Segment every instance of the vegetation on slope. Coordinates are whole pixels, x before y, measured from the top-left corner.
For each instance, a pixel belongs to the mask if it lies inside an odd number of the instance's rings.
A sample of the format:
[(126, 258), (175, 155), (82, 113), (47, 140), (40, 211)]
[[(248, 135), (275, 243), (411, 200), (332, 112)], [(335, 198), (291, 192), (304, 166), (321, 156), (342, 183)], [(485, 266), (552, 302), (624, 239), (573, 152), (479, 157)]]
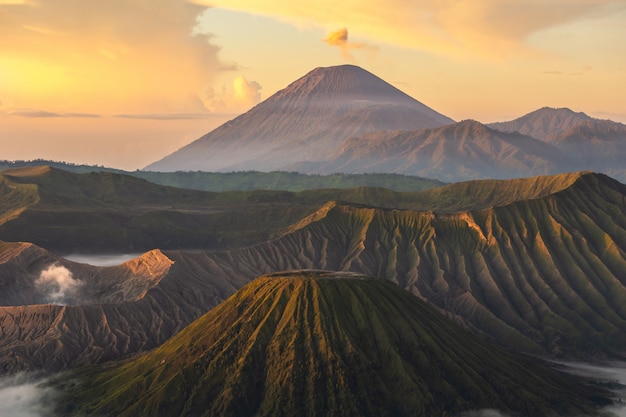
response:
[(462, 411), (489, 408), (518, 412), (526, 416), (592, 414), (595, 406), (609, 401), (602, 390), (583, 384), (581, 380), (560, 373), (539, 362), (495, 348), (448, 320), (410, 293), (385, 280), (328, 273), (302, 272), (281, 274), (257, 279), (153, 352), (129, 361), (79, 370), (72, 379), (59, 382), (65, 396), (59, 405), (59, 414), (67, 415), (136, 416), (140, 415), (179, 416), (383, 416), (417, 416), (454, 415)]
[[(524, 195), (537, 197), (494, 208), (450, 213), (375, 208), (335, 202), (327, 204), (303, 221), (284, 229), (280, 237), (246, 247), (220, 251), (182, 252), (165, 250), (165, 255), (174, 262), (170, 271), (142, 300), (113, 307), (104, 330), (98, 323), (99, 315), (87, 314), (93, 319), (82, 321), (82, 307), (64, 310), (70, 319), (61, 327), (49, 327), (58, 321), (45, 322), (27, 307), (10, 310), (16, 321), (3, 327), (6, 336), (0, 340), (0, 366), (10, 369), (35, 369), (46, 364), (45, 346), (60, 335), (67, 335), (66, 342), (85, 359), (112, 358), (154, 346), (153, 342), (189, 323), (258, 275), (280, 270), (308, 268), (353, 271), (388, 279), (418, 295), (449, 316), (513, 349), (565, 358), (624, 357), (626, 341), (626, 285), (626, 193), (625, 186), (602, 175), (584, 173), (568, 187), (547, 195), (530, 191)], [(18, 271), (6, 265), (10, 280), (24, 280)], [(61, 358), (57, 365), (63, 367), (76, 362), (76, 356)], [(113, 317), (120, 308), (127, 313), (121, 322)], [(232, 211), (232, 223), (241, 212)], [(8, 295), (14, 290), (7, 286), (2, 290)], [(134, 334), (129, 340), (124, 336), (111, 336), (118, 334)], [(265, 218), (239, 219), (241, 223)]]
[(443, 185), (441, 181), (418, 177), (395, 174), (346, 174), (310, 175), (294, 172), (276, 171), (270, 172), (248, 171), (231, 172), (227, 173), (196, 171), (161, 172), (149, 171), (126, 171), (99, 166), (74, 164), (44, 160), (22, 161), (0, 161), (0, 170), (33, 166), (48, 166), (67, 171), (80, 174), (98, 172), (107, 172), (127, 175), (144, 179), (156, 184), (165, 185), (180, 188), (217, 192), (232, 191), (267, 190), (299, 191), (316, 189), (369, 187), (382, 187), (397, 191), (419, 191)]
[(157, 247), (164, 249), (218, 249), (248, 245), (276, 237), (290, 225), (313, 213), (329, 200), (339, 200), (376, 207), (445, 211), (487, 207), (548, 194), (571, 183), (579, 174), (506, 181), (488, 181), (461, 183), (425, 191), (400, 193), (383, 188), (361, 187), (350, 189), (322, 189), (297, 192), (262, 190), (215, 193), (187, 190), (153, 184), (144, 180), (113, 173), (98, 173), (76, 174), (48, 167), (9, 170), (0, 175), (0, 192), (6, 197), (0, 204), (4, 220), (13, 220), (0, 225), (0, 236), (7, 241), (28, 241), (59, 252), (84, 251), (145, 251)]

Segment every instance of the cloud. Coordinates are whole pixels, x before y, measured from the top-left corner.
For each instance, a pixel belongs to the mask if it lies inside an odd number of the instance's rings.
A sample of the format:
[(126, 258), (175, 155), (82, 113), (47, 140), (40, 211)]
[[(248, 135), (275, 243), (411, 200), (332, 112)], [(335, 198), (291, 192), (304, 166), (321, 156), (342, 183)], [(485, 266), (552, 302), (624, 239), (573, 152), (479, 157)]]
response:
[(24, 110), (22, 111), (12, 111), (8, 112), (9, 115), (23, 117), (33, 118), (52, 117), (61, 117), (61, 115), (57, 113), (39, 110)]
[(322, 40), (330, 46), (337, 46), (340, 50), (343, 57), (351, 61), (355, 61), (354, 57), (350, 54), (349, 50), (362, 49), (374, 52), (379, 50), (377, 47), (363, 43), (357, 43), (349, 41), (348, 36), (348, 28), (342, 28), (328, 34), (326, 38)]
[(239, 76), (235, 78), (230, 86), (223, 85), (221, 91), (217, 92), (212, 88), (208, 90), (204, 102), (205, 107), (212, 112), (242, 112), (247, 110), (256, 104), (261, 100), (261, 85), (255, 81), (248, 81), (244, 76)]
[(547, 71), (542, 71), (542, 74), (548, 75), (567, 76), (577, 76), (584, 75), (584, 73), (582, 72), (565, 72), (557, 70), (545, 70)]
[(456, 1), (426, 0), (418, 2), (407, 0), (390, 0), (383, 3), (379, 0), (321, 0), (313, 2), (302, 0), (269, 0), (261, 2), (253, 0), (192, 0), (197, 4), (210, 4), (216, 7), (268, 16), (302, 27), (315, 26), (325, 28), (349, 27), (353, 34), (381, 43), (424, 51), (435, 54), (462, 57), (472, 55), (488, 57), (517, 57), (521, 52), (530, 53), (531, 49), (525, 42), (531, 34), (577, 21), (581, 19), (607, 16), (617, 8), (626, 4), (623, 0), (601, 0), (578, 2), (567, 0), (530, 0), (526, 1), (508, 0), (486, 0)]
[(56, 304), (65, 304), (75, 296), (77, 291), (84, 283), (74, 278), (72, 272), (65, 267), (57, 264), (52, 264), (46, 269), (41, 271), (39, 278), (34, 282), (36, 289), (45, 296), (47, 301)]
[(80, 0), (51, 0), (32, 2), (4, 0), (0, 5), (0, 67), (4, 73), (0, 80), (0, 90), (8, 108), (47, 108), (62, 113), (70, 109), (78, 109), (85, 113), (147, 112), (194, 112), (204, 110), (199, 97), (215, 80), (218, 73), (232, 66), (222, 64), (218, 56), (220, 48), (213, 43), (211, 34), (194, 32), (198, 15), (207, 7), (195, 5), (183, 0), (113, 0), (93, 3)]
[(222, 117), (222, 115), (217, 115), (204, 112), (206, 113), (175, 113), (153, 114), (121, 114), (115, 115), (112, 117), (125, 119), (146, 120), (189, 120), (208, 119), (212, 119), (218, 117)]
[(96, 118), (100, 117), (100, 115), (85, 113), (60, 113), (52, 112), (41, 110), (16, 110), (7, 112), (8, 115), (29, 118), (55, 118), (59, 117), (74, 118)]
[(47, 381), (24, 374), (18, 374), (13, 376), (0, 378), (0, 417), (31, 417), (48, 416), (52, 414), (52, 403), (56, 394), (53, 389), (45, 386)]

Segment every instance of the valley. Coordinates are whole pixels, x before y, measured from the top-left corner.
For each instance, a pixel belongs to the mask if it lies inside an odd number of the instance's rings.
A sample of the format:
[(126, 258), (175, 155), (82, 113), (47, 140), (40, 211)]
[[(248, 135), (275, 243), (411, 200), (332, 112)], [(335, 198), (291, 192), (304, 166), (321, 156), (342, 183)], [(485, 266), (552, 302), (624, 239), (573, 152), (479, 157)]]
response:
[(46, 392), (45, 415), (265, 416), (310, 415), (468, 416), (487, 410), (517, 416), (600, 415), (621, 401), (621, 385), (599, 376), (565, 374), (562, 362), (609, 364), (626, 360), (626, 189), (623, 163), (626, 126), (566, 109), (543, 108), (508, 122), (485, 124), (472, 120), (453, 121), (356, 65), (316, 68), (248, 111), (137, 172), (45, 161), (0, 161), (0, 229), (0, 377), (0, 389), (23, 386), (26, 392)]

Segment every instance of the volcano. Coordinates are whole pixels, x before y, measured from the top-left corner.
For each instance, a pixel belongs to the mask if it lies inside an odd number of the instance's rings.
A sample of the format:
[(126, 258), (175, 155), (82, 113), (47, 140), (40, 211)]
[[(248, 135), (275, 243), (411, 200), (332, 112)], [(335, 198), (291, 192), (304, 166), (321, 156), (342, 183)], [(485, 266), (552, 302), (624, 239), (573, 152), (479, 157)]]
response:
[(346, 416), (418, 416), (455, 415), (463, 411), (489, 408), (535, 416), (588, 414), (600, 402), (608, 401), (603, 390), (556, 371), (543, 362), (496, 348), (448, 319), (409, 292), (388, 281), (345, 272), (300, 270), (273, 274), (256, 279), (157, 349), (129, 361), (76, 370), (73, 378), (64, 378), (60, 387), (65, 393), (58, 412), (64, 415), (133, 416), (138, 415), (181, 416)]
[(258, 170), (263, 171), (278, 170), (295, 162), (328, 159), (346, 139), (371, 132), (385, 130), (432, 128), (452, 123), (451, 119), (433, 110), (362, 68), (351, 65), (343, 65), (315, 69), (243, 114), (159, 161), (147, 166), (145, 170), (158, 171), (197, 170), (208, 171)]

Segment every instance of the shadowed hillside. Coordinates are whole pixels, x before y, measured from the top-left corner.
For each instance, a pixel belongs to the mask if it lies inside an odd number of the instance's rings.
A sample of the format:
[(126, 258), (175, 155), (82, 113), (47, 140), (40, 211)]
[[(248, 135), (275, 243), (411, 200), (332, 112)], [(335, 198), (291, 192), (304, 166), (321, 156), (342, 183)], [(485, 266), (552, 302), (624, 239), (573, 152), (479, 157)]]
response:
[[(512, 349), (564, 358), (625, 357), (626, 335), (626, 187), (606, 176), (588, 173), (500, 182), (485, 181), (447, 186), (438, 199), (445, 200), (444, 207), (464, 207), (480, 202), (477, 208), (467, 211), (385, 209), (331, 202), (287, 228), (280, 237), (251, 246), (221, 251), (162, 251), (173, 263), (164, 276), (139, 299), (118, 304), (54, 307), (55, 313), (44, 320), (35, 306), (2, 307), (6, 328), (0, 341), (0, 366), (6, 370), (47, 368), (45, 346), (63, 337), (81, 356), (63, 357), (51, 368), (113, 358), (155, 346), (210, 309), (256, 276), (282, 270), (309, 269), (352, 271), (391, 280), (439, 309), (442, 313)], [(14, 271), (31, 271), (19, 282), (7, 280), (6, 294), (20, 293), (48, 263), (20, 265), (11, 245), (2, 260)], [(64, 325), (54, 326), (62, 312), (67, 321)], [(499, 200), (500, 206), (484, 208), (485, 203)], [(497, 193), (497, 189), (508, 190), (508, 197)], [(93, 319), (83, 320), (86, 311), (99, 311), (87, 314)], [(124, 321), (113, 319), (124, 311)], [(73, 267), (69, 262), (62, 264), (72, 271)], [(103, 311), (108, 326), (102, 326)], [(74, 276), (81, 278), (80, 267)], [(114, 297), (105, 293), (98, 297)]]
[(63, 415), (135, 416), (140, 415), (179, 416), (398, 416), (454, 415), (462, 411), (489, 408), (518, 412), (526, 416), (592, 414), (595, 406), (609, 401), (602, 390), (555, 371), (544, 364), (494, 348), (447, 319), (413, 295), (384, 280), (327, 272), (295, 272), (260, 278), (252, 282), (155, 351), (128, 362), (79, 370), (69, 383), (60, 383), (65, 394), (59, 407)]

